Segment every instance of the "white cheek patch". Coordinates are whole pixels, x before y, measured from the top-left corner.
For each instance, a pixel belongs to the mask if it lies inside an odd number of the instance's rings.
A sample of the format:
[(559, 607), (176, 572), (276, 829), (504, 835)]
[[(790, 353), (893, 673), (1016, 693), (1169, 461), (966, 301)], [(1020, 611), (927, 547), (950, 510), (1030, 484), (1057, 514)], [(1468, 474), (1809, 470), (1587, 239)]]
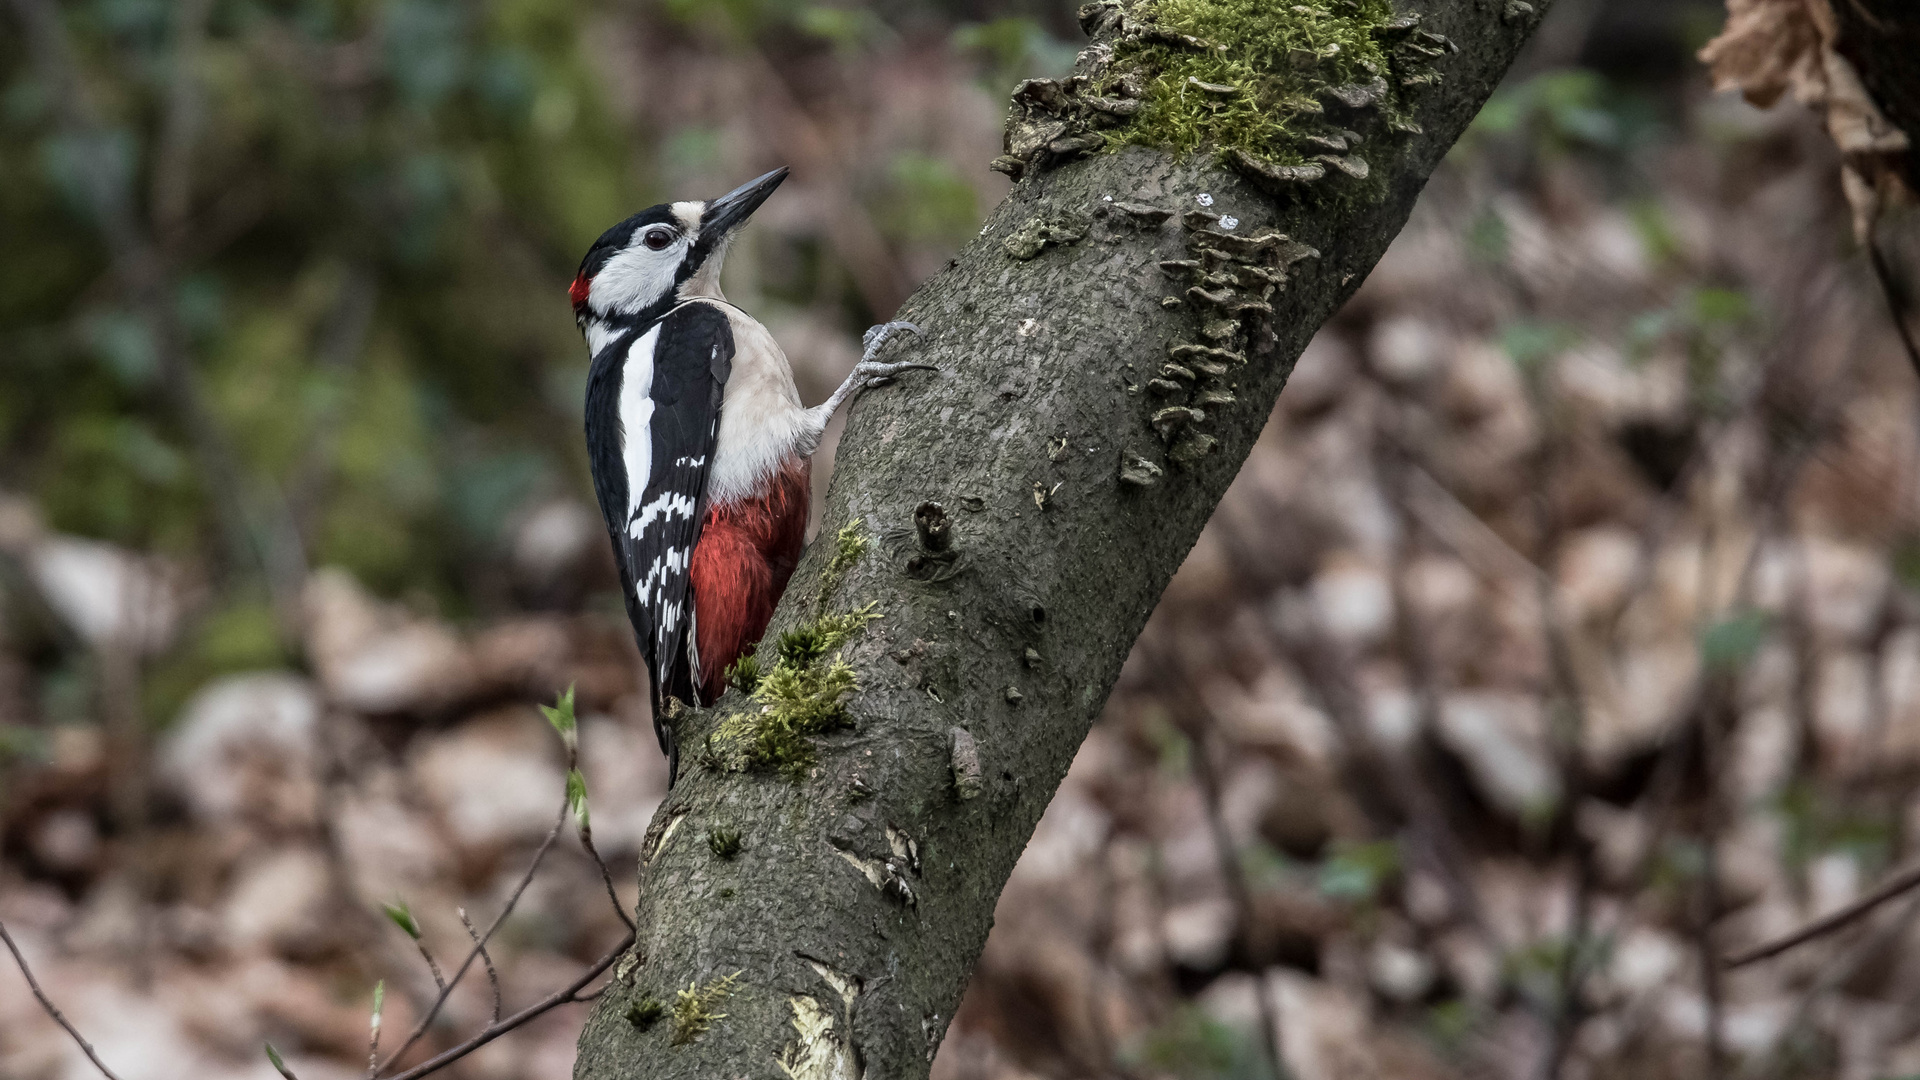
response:
[(621, 424), (622, 458), (627, 480), (629, 521), (638, 511), (652, 468), (650, 422), (655, 406), (651, 396), (653, 376), (653, 354), (660, 330), (657, 325), (650, 329), (629, 348), (619, 395), (619, 413)]
[(674, 291), (675, 278), (687, 245), (687, 240), (683, 238), (657, 252), (637, 244), (612, 256), (594, 278), (589, 295), (589, 302), (594, 310), (604, 313), (636, 313)]

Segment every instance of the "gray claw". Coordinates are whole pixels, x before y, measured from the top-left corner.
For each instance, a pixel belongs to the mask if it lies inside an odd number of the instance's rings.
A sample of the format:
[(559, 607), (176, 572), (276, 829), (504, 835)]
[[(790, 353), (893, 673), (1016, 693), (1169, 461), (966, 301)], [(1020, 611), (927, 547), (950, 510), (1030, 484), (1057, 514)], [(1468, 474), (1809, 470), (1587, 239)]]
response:
[(862, 338), (863, 348), (862, 362), (871, 362), (874, 357), (895, 332), (904, 330), (918, 335), (921, 331), (915, 324), (905, 321), (892, 321), (871, 327), (865, 331)]

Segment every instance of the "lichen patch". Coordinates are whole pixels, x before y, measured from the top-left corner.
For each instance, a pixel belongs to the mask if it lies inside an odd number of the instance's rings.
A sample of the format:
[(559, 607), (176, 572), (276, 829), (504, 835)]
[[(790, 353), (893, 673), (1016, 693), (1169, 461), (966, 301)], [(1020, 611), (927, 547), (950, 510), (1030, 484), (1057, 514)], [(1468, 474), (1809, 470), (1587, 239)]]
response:
[(863, 1071), (858, 1054), (838, 1029), (833, 1013), (810, 995), (793, 995), (789, 1001), (796, 1038), (783, 1047), (775, 1061), (790, 1080), (861, 1080)]
[[(1085, 221), (1065, 216), (1056, 215), (1047, 217), (1033, 217), (1017, 228), (1003, 240), (1003, 246), (1012, 258), (1019, 261), (1031, 260), (1039, 255), (1049, 246), (1066, 246), (1077, 242), (1085, 237), (1089, 227)], [(1027, 336), (1024, 327), (1021, 336)]]

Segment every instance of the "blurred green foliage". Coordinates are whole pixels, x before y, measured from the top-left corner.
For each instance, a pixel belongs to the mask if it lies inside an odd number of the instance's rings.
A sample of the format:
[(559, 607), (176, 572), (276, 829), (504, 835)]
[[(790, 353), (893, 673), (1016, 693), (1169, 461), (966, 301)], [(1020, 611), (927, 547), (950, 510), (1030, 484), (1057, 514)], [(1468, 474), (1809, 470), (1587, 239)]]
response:
[(978, 57), (982, 62), (981, 79), (991, 93), (1005, 93), (1025, 77), (1063, 77), (1071, 70), (1078, 46), (1053, 36), (1038, 20), (1023, 16), (1009, 16), (989, 21), (966, 24), (956, 29), (953, 36), (955, 46)]
[[(77, 123), (56, 106), (59, 73), (30, 34), (0, 33), (0, 348), (9, 392), (0, 397), (0, 485), (32, 495), (56, 528), (180, 554), (212, 547), (213, 515), (189, 424), (165, 394), (162, 350), (115, 260), (97, 208), (114, 199), (133, 205), (168, 264), (164, 285), (185, 354), (253, 499), (307, 499), (309, 562), (342, 564), (383, 589), (424, 588), (457, 610), (471, 591), (470, 554), (496, 545), (513, 508), (533, 488), (577, 480), (576, 402), (526, 391), (550, 370), (585, 366), (562, 292), (580, 253), (605, 226), (649, 199), (632, 136), (612, 119), (583, 49), (595, 11), (586, 3), (504, 0), (477, 5), (444, 0), (215, 0), (197, 48), (182, 49), (190, 5), (151, 0), (92, 0), (55, 7), (89, 116)], [(156, 221), (160, 184), (187, 176), (184, 226), (170, 238)], [(218, 613), (199, 648), (215, 665), (234, 655)], [(363, 333), (348, 333), (356, 287), (374, 296)]]
[(1275, 1073), (1255, 1034), (1221, 1022), (1198, 1008), (1188, 1007), (1180, 1009), (1146, 1035), (1138, 1047), (1123, 1055), (1129, 1065), (1149, 1067), (1155, 1075), (1167, 1075), (1186, 1080), (1270, 1080)]
[(1701, 630), (1699, 637), (1699, 647), (1703, 664), (1709, 669), (1724, 674), (1737, 674), (1752, 658), (1764, 642), (1773, 622), (1766, 612), (1748, 611), (1731, 615)]
[(1476, 116), (1452, 153), (1469, 156), (1486, 151), (1491, 143), (1519, 139), (1533, 151), (1550, 155), (1581, 151), (1621, 152), (1648, 145), (1662, 131), (1657, 111), (1649, 98), (1617, 85), (1596, 72), (1579, 68), (1554, 70), (1501, 87)]
[(1340, 842), (1335, 845), (1331, 854), (1320, 866), (1318, 888), (1322, 894), (1332, 898), (1370, 904), (1378, 897), (1384, 885), (1399, 873), (1401, 858), (1397, 843), (1389, 839), (1363, 842)]

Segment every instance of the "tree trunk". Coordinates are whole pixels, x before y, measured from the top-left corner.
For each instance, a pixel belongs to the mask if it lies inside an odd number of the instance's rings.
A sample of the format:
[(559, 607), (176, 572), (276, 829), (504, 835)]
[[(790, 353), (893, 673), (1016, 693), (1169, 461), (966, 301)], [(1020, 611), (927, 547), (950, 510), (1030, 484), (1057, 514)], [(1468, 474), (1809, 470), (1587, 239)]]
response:
[[(1457, 42), (1457, 54), (1400, 22), (1373, 30), (1379, 40), (1409, 41), (1441, 77), (1388, 90), (1393, 109), (1348, 106), (1365, 86), (1324, 87), (1328, 119), (1366, 134), (1361, 152), (1294, 171), (1137, 146), (1060, 163), (1096, 143), (1078, 120), (1105, 106), (1092, 88), (1023, 88), (1002, 169), (1025, 174), (971, 245), (899, 312), (924, 330), (884, 355), (937, 365), (868, 394), (850, 417), (820, 535), (792, 580), (761, 653), (759, 690), (677, 718), (683, 769), (643, 848), (639, 945), (621, 964), (581, 1037), (576, 1078), (924, 1078), (991, 927), (996, 899), (1156, 603), (1258, 436), (1295, 360), (1318, 326), (1353, 292), (1405, 221), (1428, 176), (1500, 79), (1541, 14), (1512, 0), (1430, 0), (1420, 26)], [(1089, 5), (1098, 43), (1170, 39), (1165, 29), (1118, 17), (1119, 5)], [(1090, 72), (1108, 56), (1096, 44), (1076, 70)], [(832, 667), (837, 647), (852, 670)]]

